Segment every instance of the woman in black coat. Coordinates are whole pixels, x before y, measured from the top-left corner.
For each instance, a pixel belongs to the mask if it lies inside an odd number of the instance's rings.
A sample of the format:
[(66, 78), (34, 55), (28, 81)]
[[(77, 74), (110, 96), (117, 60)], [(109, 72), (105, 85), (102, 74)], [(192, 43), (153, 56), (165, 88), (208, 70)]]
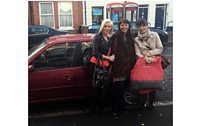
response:
[(125, 108), (124, 93), (126, 89), (129, 85), (130, 72), (134, 65), (136, 60), (136, 57), (134, 45), (134, 40), (131, 34), (130, 29), (131, 28), (130, 23), (127, 19), (123, 19), (119, 21), (118, 28), (119, 29), (112, 37), (112, 52), (115, 56), (115, 59), (112, 66), (112, 72), (114, 85), (113, 83), (113, 89), (114, 89), (112, 93), (113, 93), (113, 107), (115, 110), (119, 110), (124, 111)]

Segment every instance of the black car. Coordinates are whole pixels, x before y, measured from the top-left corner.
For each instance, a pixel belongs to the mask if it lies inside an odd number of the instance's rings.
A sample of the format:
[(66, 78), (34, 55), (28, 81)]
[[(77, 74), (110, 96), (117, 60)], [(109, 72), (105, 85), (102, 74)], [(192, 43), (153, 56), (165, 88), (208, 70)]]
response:
[(45, 39), (55, 35), (63, 35), (69, 33), (66, 31), (59, 31), (55, 29), (45, 26), (41, 25), (31, 25), (29, 26), (28, 27), (28, 46), (29, 48), (27, 49), (31, 49), (34, 46), (40, 43)]
[[(163, 44), (168, 42), (168, 33), (166, 31), (158, 29), (156, 29), (152, 27), (151, 28), (149, 24), (149, 29), (152, 31), (157, 32), (160, 37), (161, 40)], [(131, 32), (135, 38), (137, 35), (137, 31), (136, 22), (133, 21), (129, 23), (131, 23)], [(89, 28), (89, 33), (97, 33), (98, 29), (99, 29), (100, 25), (90, 25)], [(118, 22), (114, 22), (113, 25), (114, 32), (118, 31)]]

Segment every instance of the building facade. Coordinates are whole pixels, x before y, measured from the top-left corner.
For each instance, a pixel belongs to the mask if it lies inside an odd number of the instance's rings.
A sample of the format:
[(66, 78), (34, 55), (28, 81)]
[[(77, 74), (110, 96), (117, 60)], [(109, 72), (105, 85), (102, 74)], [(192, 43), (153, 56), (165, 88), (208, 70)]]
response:
[[(143, 18), (145, 19), (150, 23), (151, 27), (154, 27), (160, 29), (165, 29), (168, 24), (168, 23), (173, 21), (173, 4), (172, 0), (136, 0), (131, 2), (136, 2), (138, 5), (138, 12), (137, 10), (138, 16), (138, 20), (139, 18)], [(97, 23), (101, 20), (107, 18), (107, 12), (106, 8), (107, 4), (116, 2), (113, 0), (108, 0), (104, 2), (103, 2), (99, 0), (90, 0), (85, 2), (86, 6), (83, 8), (87, 11), (86, 12), (84, 15), (85, 18), (83, 19), (86, 24), (84, 25), (89, 25)], [(122, 3), (126, 2), (130, 2), (128, 1), (120, 1), (116, 1)]]
[(28, 4), (28, 21), (29, 25), (44, 25), (55, 28), (55, 29), (72, 31), (77, 32), (79, 26), (83, 24), (83, 2), (81, 1), (29, 1)]
[[(80, 25), (88, 26), (94, 24), (99, 24), (103, 19), (108, 18), (107, 9), (107, 4), (115, 2), (114, 0), (108, 0), (104, 1), (100, 0), (88, 0), (84, 1), (28, 1), (28, 21), (29, 25), (33, 24), (38, 25), (44, 25), (55, 28), (55, 29), (72, 31), (76, 34), (79, 30)], [(173, 4), (172, 0), (135, 0), (134, 2), (138, 3), (138, 8), (136, 12), (130, 11), (130, 13), (137, 13), (137, 19), (142, 18), (146, 19), (150, 24), (150, 26), (155, 28), (164, 30), (169, 23), (173, 21)], [(119, 13), (116, 14), (112, 15), (114, 19), (118, 17)], [(130, 2), (128, 1), (122, 1), (118, 0), (119, 3)]]

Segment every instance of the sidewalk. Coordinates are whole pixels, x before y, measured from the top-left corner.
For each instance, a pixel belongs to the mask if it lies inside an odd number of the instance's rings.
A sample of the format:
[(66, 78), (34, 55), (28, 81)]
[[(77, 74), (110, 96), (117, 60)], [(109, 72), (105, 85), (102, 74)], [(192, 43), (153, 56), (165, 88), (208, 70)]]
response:
[(51, 117), (39, 118), (29, 118), (29, 126), (63, 126), (114, 126), (172, 126), (173, 121), (173, 112), (172, 114), (173, 109), (173, 105), (166, 105), (164, 106), (156, 106), (154, 110), (153, 111), (149, 111), (143, 108), (133, 108), (128, 110), (128, 112), (124, 113), (118, 113), (118, 115), (113, 115), (113, 114), (109, 112), (105, 112), (104, 114), (100, 115), (97, 114), (93, 115), (87, 113), (75, 115), (67, 115)]

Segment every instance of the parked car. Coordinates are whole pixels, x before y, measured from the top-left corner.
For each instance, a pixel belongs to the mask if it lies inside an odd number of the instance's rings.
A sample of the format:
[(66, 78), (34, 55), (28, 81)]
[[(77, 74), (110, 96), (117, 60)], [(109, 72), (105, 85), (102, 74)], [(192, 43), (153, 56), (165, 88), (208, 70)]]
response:
[(36, 45), (40, 43), (45, 39), (52, 36), (57, 35), (61, 35), (69, 33), (66, 31), (59, 31), (55, 29), (45, 26), (41, 25), (31, 25), (29, 26), (28, 27), (28, 46), (30, 50), (34, 45)]
[(173, 32), (173, 21), (169, 21), (167, 24), (166, 31), (169, 32)]
[(44, 40), (38, 45), (29, 50), (28, 62), (29, 94), (29, 104), (36, 103), (41, 103), (45, 102), (63, 100), (67, 100), (81, 98), (90, 96), (92, 91), (91, 78), (89, 74), (88, 69), (83, 63), (83, 54), (86, 48), (87, 48), (92, 44), (92, 40), (95, 34), (74, 34), (72, 35), (62, 35), (54, 36)]
[[(157, 32), (160, 37), (161, 40), (163, 44), (167, 43), (168, 41), (168, 33), (166, 31), (158, 29), (156, 29), (152, 27), (150, 27), (150, 22), (149, 24), (149, 29), (152, 31)], [(136, 22), (133, 21), (129, 23), (131, 23), (131, 32), (135, 38), (137, 35), (137, 29)], [(100, 26), (98, 25), (94, 25), (96, 24), (88, 26), (89, 28), (89, 33), (97, 33), (98, 30)], [(113, 26), (114, 32), (118, 31), (118, 22), (113, 22)]]

